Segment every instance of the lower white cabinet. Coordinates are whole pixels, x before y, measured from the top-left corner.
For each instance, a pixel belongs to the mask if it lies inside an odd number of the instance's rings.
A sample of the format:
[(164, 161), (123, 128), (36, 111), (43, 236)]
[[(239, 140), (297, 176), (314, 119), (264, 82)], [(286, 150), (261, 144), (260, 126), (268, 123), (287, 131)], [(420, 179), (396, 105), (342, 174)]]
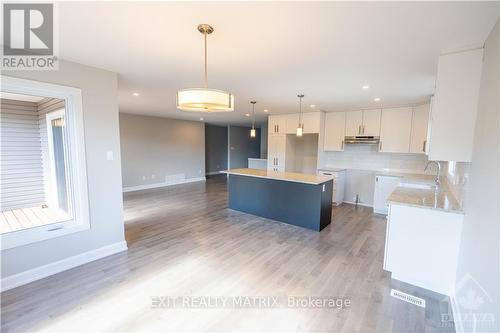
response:
[(454, 288), (463, 220), (464, 215), (460, 214), (425, 208), (391, 204), (387, 221), (386, 240), (384, 263), (384, 269), (392, 273), (392, 278), (423, 288), (446, 295), (451, 295)]
[(399, 184), (401, 180), (401, 177), (395, 176), (385, 176), (375, 175), (375, 182), (374, 201), (373, 206), (374, 212), (378, 214), (382, 214), (386, 215), (388, 212), (388, 207), (387, 200), (390, 195)]
[(318, 175), (328, 176), (333, 178), (333, 184), (332, 203), (337, 206), (341, 204), (344, 200), (345, 178), (346, 178), (345, 174), (345, 170), (338, 170), (338, 171), (323, 169), (318, 170)]
[(343, 151), (344, 147), (346, 112), (331, 112), (325, 114), (324, 134), (323, 151)]
[(412, 113), (413, 111), (411, 107), (401, 108), (383, 109), (382, 112), (379, 149), (380, 152), (401, 153), (408, 153), (410, 145), (410, 138), (412, 122)]

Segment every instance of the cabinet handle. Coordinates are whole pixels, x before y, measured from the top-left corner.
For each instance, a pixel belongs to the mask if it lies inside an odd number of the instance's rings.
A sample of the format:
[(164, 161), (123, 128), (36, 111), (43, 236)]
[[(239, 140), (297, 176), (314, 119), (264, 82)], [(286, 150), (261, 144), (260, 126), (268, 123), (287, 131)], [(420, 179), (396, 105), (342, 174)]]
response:
[(279, 133), (279, 123), (277, 126), (277, 133)]
[(379, 151), (382, 151), (382, 141), (380, 141), (379, 144)]
[(358, 128), (358, 134), (361, 134), (361, 125), (359, 125)]
[(342, 140), (341, 150), (344, 150), (344, 140)]
[(423, 145), (422, 151), (425, 153), (426, 149), (426, 146), (427, 140), (424, 140)]
[(362, 134), (366, 133), (365, 132), (365, 127), (363, 124), (362, 130)]

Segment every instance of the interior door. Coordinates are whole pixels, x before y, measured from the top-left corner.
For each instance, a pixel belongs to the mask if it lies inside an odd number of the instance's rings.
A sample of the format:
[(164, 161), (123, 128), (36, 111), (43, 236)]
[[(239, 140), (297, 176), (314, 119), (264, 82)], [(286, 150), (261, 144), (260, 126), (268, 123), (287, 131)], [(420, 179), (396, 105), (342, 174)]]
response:
[(350, 112), (346, 112), (346, 126), (345, 133), (346, 131), (346, 136), (352, 136), (361, 135), (361, 129), (363, 118), (363, 111), (348, 111)]
[(375, 109), (377, 110), (364, 110), (363, 113), (363, 118), (362, 135), (371, 136), (379, 136), (380, 134), (381, 111), (380, 109)]
[(346, 118), (346, 112), (331, 112), (325, 114), (325, 123), (324, 140), (323, 151), (343, 151), (344, 149), (345, 126)]
[(412, 107), (407, 108), (402, 108), (384, 109), (382, 113), (379, 150), (380, 152), (403, 153), (409, 153), (412, 113)]
[(411, 136), (410, 153), (420, 153), (424, 154), (426, 152), (427, 138), (427, 130), (428, 126), (430, 105), (426, 104), (424, 105), (418, 106), (413, 109), (413, 114)]

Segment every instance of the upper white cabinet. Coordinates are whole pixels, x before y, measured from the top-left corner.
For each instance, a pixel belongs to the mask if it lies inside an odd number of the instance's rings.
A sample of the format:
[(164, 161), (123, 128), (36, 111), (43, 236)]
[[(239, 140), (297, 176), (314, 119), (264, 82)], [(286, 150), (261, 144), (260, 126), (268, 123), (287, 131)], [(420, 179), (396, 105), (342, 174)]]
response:
[(361, 135), (361, 128), (363, 121), (363, 111), (348, 111), (350, 112), (346, 112), (345, 130), (346, 136), (354, 136)]
[(437, 160), (470, 162), (471, 158), (475, 123), (477, 111), (483, 54), (483, 49), (476, 49), (439, 56), (435, 93), (430, 116), (429, 160)]
[(285, 115), (273, 115), (268, 117), (268, 133), (271, 134), (285, 134), (286, 132), (286, 124), (287, 116)]
[(324, 136), (323, 149), (325, 151), (344, 151), (344, 141), (346, 125), (346, 112), (331, 112), (325, 114)]
[(413, 109), (412, 126), (411, 130), (410, 149), (410, 153), (426, 153), (427, 143), (427, 134), (430, 106), (429, 104), (425, 104), (416, 107)]
[(363, 113), (362, 135), (369, 136), (379, 136), (380, 134), (381, 115), (381, 111), (382, 110), (379, 109), (375, 110), (364, 110)]
[(296, 131), (299, 124), (299, 114), (287, 114), (286, 117), (286, 134), (296, 134)]
[(401, 108), (383, 109), (382, 113), (380, 135), (379, 152), (403, 153), (408, 153), (410, 144), (410, 136), (412, 124), (412, 113), (413, 111), (411, 107)]
[(379, 136), (380, 128), (381, 112), (380, 108), (376, 110), (352, 111), (346, 112), (346, 136), (357, 136), (361, 135), (370, 136)]
[(302, 115), (303, 131), (304, 134), (308, 134), (319, 133), (320, 129), (320, 112), (309, 112), (307, 113), (303, 113)]

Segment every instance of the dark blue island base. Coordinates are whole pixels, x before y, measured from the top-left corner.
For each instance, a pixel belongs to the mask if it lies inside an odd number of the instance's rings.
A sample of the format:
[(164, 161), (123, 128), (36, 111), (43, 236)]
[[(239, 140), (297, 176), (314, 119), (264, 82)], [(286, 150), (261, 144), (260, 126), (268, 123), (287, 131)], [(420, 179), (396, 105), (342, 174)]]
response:
[(304, 183), (293, 181), (272, 179), (241, 175), (229, 174), (228, 184), (229, 200), (229, 208), (251, 214), (318, 231), (320, 231), (331, 223), (332, 205), (332, 192), (333, 180), (328, 180), (319, 184)]

